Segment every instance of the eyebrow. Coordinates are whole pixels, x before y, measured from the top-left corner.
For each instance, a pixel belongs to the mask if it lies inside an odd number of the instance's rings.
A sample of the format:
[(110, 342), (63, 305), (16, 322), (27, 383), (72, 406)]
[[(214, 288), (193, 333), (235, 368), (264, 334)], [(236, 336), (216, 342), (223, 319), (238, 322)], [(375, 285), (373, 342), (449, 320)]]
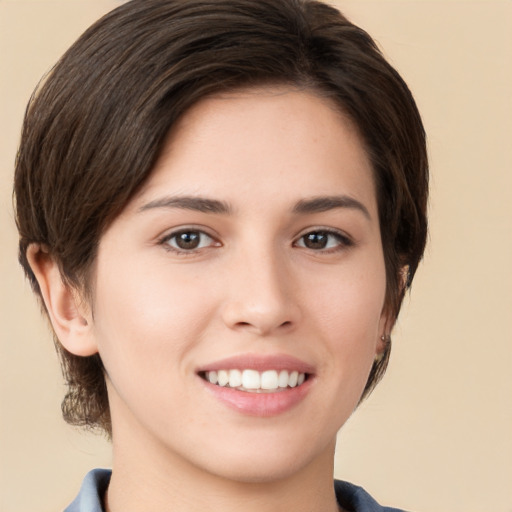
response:
[(140, 207), (139, 211), (141, 212), (156, 208), (174, 208), (198, 211), (206, 213), (223, 214), (228, 214), (232, 213), (232, 209), (229, 204), (223, 201), (201, 197), (187, 196), (172, 196), (158, 199), (149, 202)]
[(301, 200), (293, 207), (293, 213), (304, 214), (318, 213), (340, 208), (345, 208), (358, 210), (363, 213), (368, 220), (372, 220), (370, 214), (367, 208), (359, 201), (349, 196), (343, 195), (339, 196), (322, 196)]
[[(206, 213), (229, 215), (233, 213), (233, 209), (227, 202), (219, 200), (194, 196), (170, 196), (153, 200), (145, 204), (139, 208), (140, 212), (158, 208), (173, 208), (191, 210)], [(295, 204), (292, 210), (293, 214), (308, 214), (319, 213), (339, 208), (354, 209), (360, 211), (367, 219), (371, 220), (370, 214), (367, 208), (359, 201), (349, 196), (343, 195), (339, 196), (321, 196), (308, 199), (302, 199)]]

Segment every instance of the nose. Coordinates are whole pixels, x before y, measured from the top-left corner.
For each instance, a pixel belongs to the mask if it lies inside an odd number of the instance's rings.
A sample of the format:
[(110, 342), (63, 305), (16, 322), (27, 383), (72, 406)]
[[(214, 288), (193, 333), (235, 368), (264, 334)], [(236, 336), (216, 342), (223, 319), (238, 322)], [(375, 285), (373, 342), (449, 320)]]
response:
[(282, 257), (268, 251), (263, 253), (248, 255), (242, 255), (230, 265), (227, 290), (228, 294), (222, 312), (223, 322), (231, 329), (244, 331), (261, 336), (267, 336), (292, 331), (299, 323), (301, 315), (295, 281), (291, 270)]

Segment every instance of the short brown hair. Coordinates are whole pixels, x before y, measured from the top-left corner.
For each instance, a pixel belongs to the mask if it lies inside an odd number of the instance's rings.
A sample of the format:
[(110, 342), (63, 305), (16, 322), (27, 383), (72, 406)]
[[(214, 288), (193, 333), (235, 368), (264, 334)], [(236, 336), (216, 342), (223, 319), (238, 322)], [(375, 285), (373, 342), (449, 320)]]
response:
[[(424, 129), (412, 95), (403, 80), (383, 56), (369, 35), (348, 21), (339, 11), (321, 2), (310, 0), (133, 0), (112, 11), (89, 28), (63, 56), (30, 101), (25, 118), (15, 174), (16, 219), (20, 235), (19, 259), (36, 293), (41, 293), (26, 256), (29, 243), (45, 244), (67, 283), (87, 294), (88, 275), (102, 234), (149, 177), (171, 127), (190, 107), (206, 96), (241, 88), (270, 85), (290, 85), (328, 96), (357, 126), (373, 166), (387, 279), (386, 308), (393, 320), (398, 313), (406, 286), (410, 285), (424, 250), (427, 230), (426, 211), (428, 187), (428, 170)], [(69, 423), (111, 430), (110, 413), (101, 356), (81, 357), (70, 354), (56, 341), (69, 391), (63, 402), (63, 415)], [(363, 397), (369, 394), (384, 372), (389, 358), (389, 343), (382, 359), (374, 364)]]

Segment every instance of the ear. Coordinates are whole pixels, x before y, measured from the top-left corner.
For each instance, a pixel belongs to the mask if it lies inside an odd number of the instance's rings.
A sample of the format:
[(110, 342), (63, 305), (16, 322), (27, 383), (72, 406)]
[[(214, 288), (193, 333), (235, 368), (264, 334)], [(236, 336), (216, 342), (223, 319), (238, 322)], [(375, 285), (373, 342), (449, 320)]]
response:
[(89, 307), (79, 296), (78, 292), (64, 282), (57, 264), (47, 250), (39, 244), (30, 244), (27, 250), (27, 259), (38, 282), (47, 311), (54, 330), (61, 344), (71, 353), (78, 356), (89, 356), (98, 352), (93, 332), (92, 314)]
[(378, 337), (375, 349), (376, 360), (379, 361), (383, 358), (389, 339), (389, 337), (393, 322), (390, 322), (389, 314), (384, 311), (383, 312), (380, 318), (378, 330)]
[[(399, 311), (393, 312), (385, 304), (380, 317), (378, 332), (379, 332), (379, 339), (377, 340), (376, 351), (377, 357), (382, 357), (386, 348), (386, 346), (390, 340), (390, 334), (396, 322)], [(401, 297), (405, 294), (407, 287), (409, 276), (409, 265), (405, 265), (401, 267), (399, 275), (400, 280), (399, 283), (400, 289), (399, 293)]]

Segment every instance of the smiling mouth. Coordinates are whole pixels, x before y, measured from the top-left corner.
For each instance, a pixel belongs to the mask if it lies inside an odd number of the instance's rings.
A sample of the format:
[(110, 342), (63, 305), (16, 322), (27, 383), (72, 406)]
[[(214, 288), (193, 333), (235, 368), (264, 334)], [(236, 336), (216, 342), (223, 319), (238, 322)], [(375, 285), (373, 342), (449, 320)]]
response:
[(251, 393), (273, 393), (283, 391), (300, 386), (308, 379), (308, 374), (294, 370), (290, 371), (286, 370), (267, 370), (262, 372), (252, 369), (239, 370), (237, 369), (227, 369), (225, 370), (220, 370), (200, 372), (199, 376), (211, 384), (221, 387), (225, 387)]

